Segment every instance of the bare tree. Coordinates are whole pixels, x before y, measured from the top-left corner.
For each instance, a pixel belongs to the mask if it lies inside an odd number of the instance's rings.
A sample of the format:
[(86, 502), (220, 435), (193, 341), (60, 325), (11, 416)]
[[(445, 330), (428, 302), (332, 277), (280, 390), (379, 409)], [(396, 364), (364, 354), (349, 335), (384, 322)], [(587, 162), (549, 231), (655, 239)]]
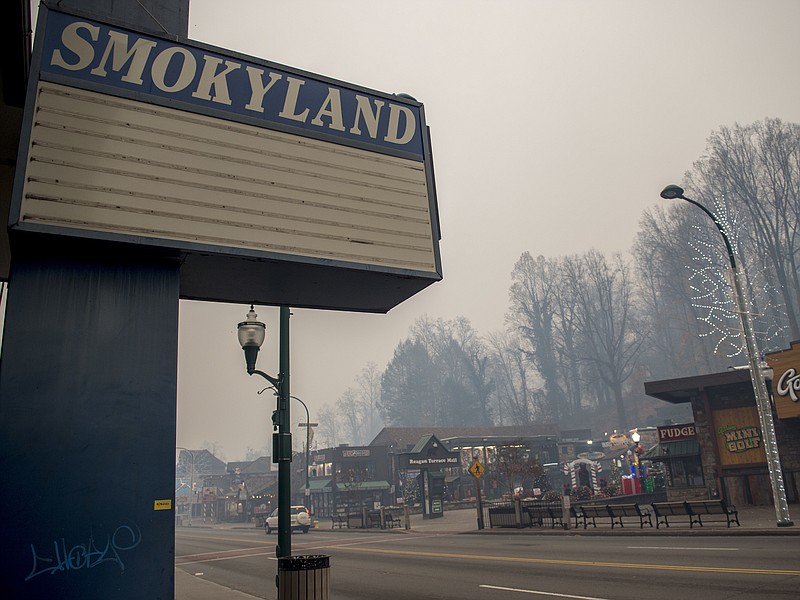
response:
[(589, 251), (578, 264), (583, 264), (583, 269), (572, 274), (573, 292), (579, 308), (578, 312), (584, 345), (582, 359), (591, 365), (613, 399), (618, 423), (624, 429), (628, 429), (628, 417), (624, 402), (623, 387), (635, 367), (639, 351), (645, 339), (637, 328), (632, 299), (633, 288), (629, 266), (619, 254), (615, 255), (610, 262), (601, 254), (595, 251)]
[(522, 439), (498, 447), (497, 454), (497, 459), (494, 466), (499, 476), (498, 478), (512, 496), (517, 488), (528, 489), (532, 488), (534, 479), (543, 473), (543, 468)]
[(340, 424), (343, 438), (353, 445), (363, 445), (365, 436), (364, 428), (366, 411), (363, 403), (358, 397), (357, 391), (353, 388), (347, 388), (336, 403), (336, 409)]
[(489, 365), (492, 380), (496, 387), (495, 396), (497, 423), (511, 425), (529, 425), (539, 418), (543, 396), (541, 389), (534, 387), (534, 383), (540, 381), (540, 377), (520, 347), (521, 341), (514, 333), (496, 333), (487, 337), (492, 356)]
[(386, 423), (396, 426), (441, 426), (440, 415), (437, 404), (439, 398), (438, 381), (429, 355), (424, 345), (418, 341), (404, 340), (396, 348), (393, 357), (383, 374), (381, 381), (381, 394), (380, 407)]
[(340, 432), (340, 419), (336, 409), (328, 404), (325, 404), (319, 411), (319, 424), (316, 430), (315, 437), (318, 447), (334, 447), (342, 440), (342, 436)]
[(381, 390), (381, 372), (375, 362), (369, 361), (356, 379), (356, 393), (361, 407), (364, 411), (363, 422), (364, 439), (367, 443), (376, 435), (383, 425), (379, 407)]
[(427, 317), (416, 319), (410, 330), (411, 338), (424, 347), (432, 364), (436, 395), (432, 400), (438, 424), (451, 426), (488, 425), (492, 423), (490, 401), (494, 386), (488, 374), (488, 357), (482, 340), (466, 318), (460, 317), (453, 320), (436, 319), (432, 320)]
[(708, 336), (695, 302), (696, 291), (692, 289), (692, 270), (698, 259), (696, 245), (702, 240), (715, 246), (723, 246), (711, 219), (703, 219), (695, 207), (681, 203), (669, 206), (654, 206), (647, 209), (642, 217), (633, 252), (637, 267), (637, 287), (636, 302), (642, 321), (642, 330), (648, 333), (648, 342), (643, 348), (643, 359), (651, 376), (661, 378), (711, 372), (725, 368), (727, 364), (725, 358), (714, 353), (715, 341)]
[(537, 369), (544, 383), (544, 391), (547, 402), (547, 417), (553, 421), (558, 421), (565, 412), (566, 397), (559, 367), (556, 321), (558, 317), (558, 304), (561, 298), (559, 287), (561, 274), (558, 261), (540, 256), (535, 259), (528, 252), (524, 252), (514, 267), (510, 292), (510, 308), (507, 318), (508, 323), (519, 335), (524, 344), (523, 348), (528, 358)]
[(747, 126), (722, 127), (710, 136), (705, 156), (695, 163), (687, 178), (687, 183), (696, 199), (707, 203), (720, 198), (741, 208), (741, 213), (748, 218), (737, 229), (744, 252), (740, 258), (750, 275), (766, 272), (769, 288), (779, 293), (788, 323), (787, 335), (778, 345), (800, 337), (800, 126), (783, 122), (779, 119), (767, 119)]

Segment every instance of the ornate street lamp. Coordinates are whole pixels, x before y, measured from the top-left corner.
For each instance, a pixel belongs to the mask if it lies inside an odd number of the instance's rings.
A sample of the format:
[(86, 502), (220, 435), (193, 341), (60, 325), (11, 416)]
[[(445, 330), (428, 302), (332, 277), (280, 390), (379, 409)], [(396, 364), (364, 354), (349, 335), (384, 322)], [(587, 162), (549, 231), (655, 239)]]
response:
[(272, 416), (273, 426), (272, 460), (278, 462), (278, 542), (275, 555), (279, 558), (291, 556), (291, 519), (290, 515), (291, 497), (291, 468), (292, 450), (289, 403), (289, 323), (290, 311), (289, 307), (280, 307), (279, 372), (278, 377), (273, 377), (255, 368), (258, 352), (266, 337), (266, 325), (258, 320), (252, 304), (245, 321), (238, 323), (237, 335), (245, 355), (247, 373), (260, 375), (274, 386), (278, 400), (277, 407)]
[(639, 452), (639, 444), (641, 437), (638, 431), (634, 431), (631, 436), (631, 438), (635, 445), (633, 450), (634, 456), (634, 475), (638, 480), (640, 477)]
[(714, 213), (698, 202), (685, 196), (683, 188), (676, 185), (667, 185), (660, 194), (663, 199), (680, 199), (688, 202), (699, 208), (710, 217), (719, 231), (725, 244), (732, 270), (736, 304), (741, 320), (750, 369), (750, 373), (758, 411), (774, 502), (778, 527), (785, 527), (793, 525), (788, 512), (788, 506), (774, 427), (772, 411), (766, 387), (752, 322), (752, 316), (745, 300), (743, 285), (744, 272), (737, 263), (728, 234)]

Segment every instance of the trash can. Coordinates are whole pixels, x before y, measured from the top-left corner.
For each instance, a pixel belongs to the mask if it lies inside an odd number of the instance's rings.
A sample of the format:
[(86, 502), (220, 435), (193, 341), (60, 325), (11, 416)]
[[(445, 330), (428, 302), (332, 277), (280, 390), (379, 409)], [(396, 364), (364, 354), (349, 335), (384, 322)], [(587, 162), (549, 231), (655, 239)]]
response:
[(326, 555), (300, 555), (278, 558), (278, 570), (276, 578), (276, 583), (278, 590), (278, 600), (328, 600), (330, 595), (330, 557)]

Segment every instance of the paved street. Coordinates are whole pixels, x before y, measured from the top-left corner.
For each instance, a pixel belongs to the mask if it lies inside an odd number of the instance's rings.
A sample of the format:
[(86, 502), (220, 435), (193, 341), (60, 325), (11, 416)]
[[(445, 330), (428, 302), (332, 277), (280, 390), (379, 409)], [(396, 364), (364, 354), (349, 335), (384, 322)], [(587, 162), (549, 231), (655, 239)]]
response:
[[(325, 554), (331, 556), (332, 597), (338, 600), (414, 598), (479, 598), (568, 597), (590, 599), (669, 599), (702, 591), (703, 600), (738, 598), (796, 598), (800, 577), (797, 558), (800, 547), (800, 530), (775, 527), (773, 510), (756, 509), (742, 512), (743, 528), (730, 531), (722, 523), (706, 527), (701, 531), (678, 528), (640, 531), (637, 527), (611, 531), (609, 525), (593, 530), (564, 531), (541, 529), (476, 531), (474, 510), (448, 512), (443, 519), (426, 521), (412, 516), (412, 531), (332, 531), (324, 526), (308, 534), (293, 536), (293, 554)], [(267, 538), (260, 529), (221, 526), (177, 529), (176, 592), (177, 600), (235, 600), (276, 597), (274, 548), (276, 535)]]

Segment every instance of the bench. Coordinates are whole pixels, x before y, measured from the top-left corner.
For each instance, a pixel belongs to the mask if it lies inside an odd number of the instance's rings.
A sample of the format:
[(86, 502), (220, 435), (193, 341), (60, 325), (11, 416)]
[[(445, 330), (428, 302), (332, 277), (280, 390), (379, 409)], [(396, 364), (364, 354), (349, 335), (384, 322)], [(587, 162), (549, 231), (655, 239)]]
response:
[[(528, 517), (529, 523), (527, 524), (531, 527), (536, 525), (543, 526), (545, 519), (549, 519), (550, 517), (547, 507), (538, 505), (531, 505), (527, 506), (524, 506), (522, 510)], [(525, 524), (524, 520), (522, 524)]]
[(367, 516), (367, 528), (382, 528), (381, 515), (381, 511), (368, 511)]
[(656, 517), (656, 528), (658, 529), (662, 523), (663, 524), (670, 528), (669, 517), (674, 516), (690, 516), (685, 502), (653, 502), (651, 506)]
[(623, 518), (629, 518), (634, 517), (638, 518), (642, 530), (646, 522), (651, 527), (653, 527), (650, 511), (646, 508), (642, 508), (637, 504), (617, 504), (606, 506), (611, 517), (611, 522), (612, 530), (616, 524), (624, 528)]
[(557, 525), (561, 528), (564, 528), (563, 517), (563, 507), (547, 507), (548, 516), (551, 521), (551, 528), (555, 528)]
[(544, 526), (546, 521), (550, 524), (551, 528), (555, 528), (556, 526), (563, 527), (563, 510), (560, 506), (558, 507), (542, 505), (527, 505), (522, 508), (523, 513), (529, 517), (522, 523), (532, 527), (535, 525)]
[(397, 516), (387, 511), (385, 513), (385, 527), (388, 528), (401, 527), (401, 519)]
[(582, 512), (577, 510), (575, 506), (570, 506), (570, 518), (574, 519), (575, 523), (574, 528), (578, 528), (580, 522), (583, 522), (585, 526), (586, 519)]
[[(701, 500), (697, 501), (687, 501), (686, 504), (691, 517), (690, 528), (696, 523), (703, 527), (702, 516), (712, 516), (717, 515), (724, 516), (728, 529), (733, 522), (739, 527), (738, 512), (734, 506), (728, 506), (724, 500)], [(712, 521), (717, 520), (721, 522), (721, 519), (706, 519)]]
[[(669, 516), (687, 516), (691, 529), (695, 523), (703, 527), (703, 516), (710, 516), (717, 515), (724, 516), (728, 528), (734, 523), (739, 526), (738, 512), (734, 506), (728, 506), (724, 500), (698, 500), (694, 501), (653, 503), (652, 507), (657, 519), (657, 528), (662, 524), (670, 527)], [(716, 520), (707, 518), (706, 522)]]
[(343, 528), (348, 525), (347, 520), (347, 516), (344, 514), (336, 514), (330, 516), (332, 523), (332, 529), (337, 528)]
[(350, 512), (352, 513), (347, 513), (346, 518), (347, 528), (362, 528), (365, 526), (364, 521), (364, 517), (362, 512)]
[(611, 517), (606, 505), (583, 505), (579, 507), (582, 514), (584, 529), (588, 528), (588, 524), (592, 524), (596, 529), (596, 518)]

